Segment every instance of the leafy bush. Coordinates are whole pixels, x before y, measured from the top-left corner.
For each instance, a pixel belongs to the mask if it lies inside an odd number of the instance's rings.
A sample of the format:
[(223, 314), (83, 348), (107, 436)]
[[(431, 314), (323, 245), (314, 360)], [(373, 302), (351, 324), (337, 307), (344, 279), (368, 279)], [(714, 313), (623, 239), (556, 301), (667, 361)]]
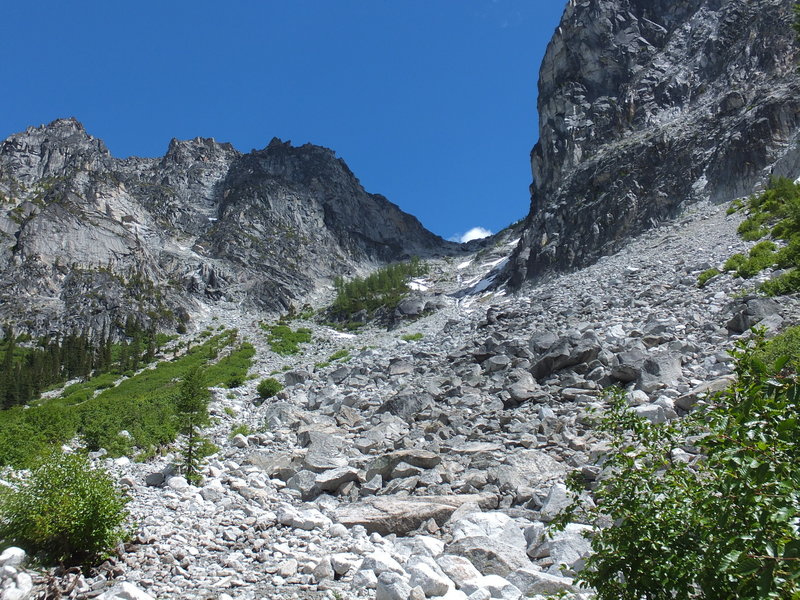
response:
[(712, 278), (720, 274), (719, 269), (715, 268), (711, 268), (702, 272), (698, 277), (698, 281), (697, 283), (698, 287), (704, 287), (707, 282)]
[(414, 341), (418, 341), (422, 339), (423, 339), (424, 335), (423, 333), (418, 332), (416, 333), (403, 335), (401, 339), (402, 339), (409, 342)]
[(242, 434), (240, 435), (248, 436), (252, 434), (253, 430), (246, 424), (238, 424), (232, 428), (229, 434), (229, 439), (231, 439), (237, 435)]
[[(775, 280), (763, 284), (759, 290), (769, 295), (780, 295), (800, 291), (800, 277), (797, 273), (800, 266), (800, 186), (785, 178), (773, 178), (765, 192), (749, 198), (746, 205), (750, 215), (740, 225), (738, 232), (745, 240), (754, 241), (769, 235), (771, 240), (765, 240), (757, 244), (751, 250), (748, 258), (740, 254), (733, 255), (726, 263), (724, 269), (728, 271), (736, 271), (737, 275), (746, 278), (752, 277), (767, 267), (774, 267), (791, 270)], [(780, 250), (772, 240), (778, 240), (784, 242), (784, 246)]]
[(280, 324), (271, 326), (261, 325), (268, 332), (268, 336), (267, 340), (273, 352), (283, 356), (294, 355), (302, 352), (299, 344), (311, 342), (312, 336), (311, 330), (306, 328), (300, 328), (294, 331), (289, 326)]
[(794, 269), (760, 285), (759, 290), (768, 296), (779, 296), (794, 293), (800, 290), (800, 270)]
[[(800, 439), (796, 433), (800, 419), (800, 381), (796, 375), (780, 375), (785, 359), (769, 367), (759, 359), (765, 348), (762, 336), (751, 349), (743, 341), (734, 352), (738, 382), (688, 419), (657, 426), (631, 412), (621, 391), (612, 397), (611, 407), (599, 425), (607, 436), (611, 449), (603, 466), (608, 476), (600, 481), (595, 491), (596, 505), (582, 518), (599, 526), (592, 539), (593, 554), (577, 577), (581, 584), (595, 587), (598, 600), (721, 598), (758, 599), (800, 597), (800, 536), (797, 531), (800, 508)], [(562, 525), (573, 520), (576, 512), (584, 510), (577, 501), (560, 519)], [(570, 479), (572, 492), (580, 493), (584, 485), (579, 476)], [(693, 456), (675, 449), (697, 447), (701, 454)]]
[(267, 399), (277, 395), (281, 390), (282, 392), (284, 386), (275, 378), (269, 377), (260, 382), (257, 387), (257, 392), (262, 399)]
[(345, 349), (342, 349), (335, 352), (328, 358), (328, 362), (331, 362), (347, 358), (349, 357), (349, 350)]
[(93, 469), (85, 456), (77, 454), (53, 454), (26, 477), (15, 482), (16, 488), (0, 494), (0, 538), (4, 543), (18, 545), (31, 554), (41, 553), (42, 558), (47, 561), (75, 564), (99, 561), (127, 536), (123, 524), (128, 515), (125, 506), (128, 500), (115, 486), (110, 476), (102, 470)]
[(800, 325), (790, 328), (769, 341), (754, 354), (756, 358), (766, 364), (775, 364), (782, 357), (789, 357), (789, 361), (786, 366), (795, 372), (800, 372)]

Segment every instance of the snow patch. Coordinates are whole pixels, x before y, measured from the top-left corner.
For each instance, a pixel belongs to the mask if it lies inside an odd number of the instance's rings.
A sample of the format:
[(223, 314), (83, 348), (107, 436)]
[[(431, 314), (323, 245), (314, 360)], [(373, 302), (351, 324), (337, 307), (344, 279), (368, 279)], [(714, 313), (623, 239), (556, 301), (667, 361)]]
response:
[(461, 263), (456, 266), (456, 269), (460, 270), (464, 269), (468, 267), (472, 264), (473, 260), (471, 259)]

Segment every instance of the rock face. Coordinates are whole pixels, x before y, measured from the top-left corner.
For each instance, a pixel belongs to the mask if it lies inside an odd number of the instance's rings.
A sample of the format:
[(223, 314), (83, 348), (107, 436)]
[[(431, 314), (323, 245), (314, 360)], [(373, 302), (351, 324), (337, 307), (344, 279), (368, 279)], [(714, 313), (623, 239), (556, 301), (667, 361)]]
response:
[(308, 144), (298, 148), (275, 139), (265, 149), (245, 154), (212, 139), (172, 140), (165, 156), (159, 159), (114, 159), (101, 141), (91, 137), (75, 119), (64, 119), (8, 137), (0, 147), (0, 307), (0, 320), (27, 321), (32, 330), (42, 332), (73, 327), (99, 329), (130, 314), (164, 323), (189, 316), (201, 301), (229, 300), (275, 312), (306, 296), (319, 282), (372, 264), (439, 253), (452, 247), (383, 197), (367, 193), (345, 163), (328, 149)]
[(532, 203), (524, 235), (506, 271), (514, 286), (550, 271), (583, 267), (602, 255), (618, 250), (626, 239), (676, 214), (689, 203), (704, 200), (719, 202), (747, 195), (766, 182), (770, 174), (792, 176), (800, 166), (800, 84), (791, 0), (570, 0), (558, 29), (548, 47), (539, 76), (540, 139), (532, 152)]

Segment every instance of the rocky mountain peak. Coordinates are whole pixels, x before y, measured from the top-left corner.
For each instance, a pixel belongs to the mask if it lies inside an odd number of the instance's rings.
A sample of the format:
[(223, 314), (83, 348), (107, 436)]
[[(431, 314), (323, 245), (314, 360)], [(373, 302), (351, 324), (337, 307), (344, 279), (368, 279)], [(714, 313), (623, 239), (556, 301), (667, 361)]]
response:
[(207, 162), (219, 158), (230, 159), (241, 154), (229, 143), (219, 143), (213, 138), (208, 138), (196, 137), (190, 140), (179, 140), (175, 138), (171, 139), (167, 152), (163, 159), (164, 161), (183, 162), (189, 162), (196, 161)]
[(64, 119), (8, 137), (0, 154), (0, 319), (28, 320), (32, 331), (47, 333), (64, 327), (99, 330), (132, 314), (142, 321), (166, 324), (202, 309), (202, 302), (235, 301), (273, 311), (282, 310), (340, 274), (359, 272), (382, 262), (452, 251), (455, 246), (426, 230), (418, 221), (381, 196), (367, 193), (347, 165), (332, 150), (311, 144), (295, 147), (276, 138), (264, 149), (242, 154), (230, 144), (203, 137), (172, 141), (161, 159), (139, 158), (113, 159), (102, 141), (92, 138), (75, 119)]
[(770, 175), (791, 175), (800, 167), (797, 143), (800, 126), (800, 78), (796, 69), (797, 47), (791, 26), (793, 1), (785, 0), (694, 0), (683, 2), (632, 0), (570, 1), (543, 60), (539, 81), (539, 141), (532, 152), (532, 201), (527, 230), (509, 267), (515, 285), (555, 269), (573, 269), (621, 247), (627, 239), (697, 201), (721, 202), (749, 194), (765, 183)]
[(8, 137), (0, 146), (0, 176), (13, 171), (15, 180), (25, 185), (31, 185), (42, 178), (62, 176), (71, 171), (96, 167), (99, 163), (111, 158), (110, 152), (102, 141), (93, 137), (86, 132), (82, 124), (74, 118), (56, 120), (46, 125), (28, 128), (23, 132)]

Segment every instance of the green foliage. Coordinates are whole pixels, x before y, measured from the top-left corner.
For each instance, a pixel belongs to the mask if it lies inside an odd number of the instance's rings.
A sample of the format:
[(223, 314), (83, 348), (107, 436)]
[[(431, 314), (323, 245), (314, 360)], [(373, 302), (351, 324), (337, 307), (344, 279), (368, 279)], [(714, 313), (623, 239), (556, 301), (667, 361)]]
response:
[(348, 320), (355, 314), (363, 310), (372, 313), (379, 308), (384, 307), (392, 311), (407, 294), (409, 290), (407, 282), (410, 278), (424, 275), (427, 271), (427, 266), (420, 262), (418, 258), (414, 258), (410, 262), (390, 265), (379, 270), (365, 278), (356, 278), (348, 282), (339, 276), (334, 282), (337, 296), (331, 308), (332, 313), (339, 321)]
[(267, 399), (277, 395), (281, 390), (282, 392), (284, 386), (275, 378), (270, 377), (262, 380), (257, 387), (257, 392), (260, 398)]
[(800, 290), (800, 270), (794, 269), (786, 273), (784, 273), (772, 280), (764, 282), (759, 286), (759, 290), (768, 296), (779, 296), (794, 293)]
[(311, 330), (306, 328), (299, 328), (293, 331), (289, 326), (280, 324), (269, 326), (262, 323), (261, 327), (268, 332), (268, 336), (267, 340), (273, 352), (283, 356), (299, 354), (301, 349), (299, 344), (311, 342), (312, 336)]
[(755, 358), (766, 364), (770, 365), (774, 364), (782, 357), (789, 357), (789, 362), (785, 366), (795, 372), (800, 372), (800, 325), (786, 329), (787, 330), (765, 343), (755, 354)]
[(246, 436), (252, 435), (254, 433), (252, 429), (246, 424), (239, 424), (234, 427), (231, 430), (228, 437), (231, 439), (236, 436), (240, 434)]
[(796, 3), (794, 6), (795, 18), (793, 25), (798, 37), (798, 41), (800, 41), (800, 3)]
[[(144, 455), (175, 440), (178, 430), (176, 418), (176, 400), (178, 393), (178, 383), (185, 374), (194, 368), (203, 368), (207, 385), (221, 385), (236, 377), (244, 378), (251, 364), (255, 349), (249, 344), (242, 344), (218, 360), (223, 350), (234, 345), (237, 338), (236, 331), (227, 331), (209, 339), (202, 345), (171, 361), (160, 362), (155, 368), (144, 370), (112, 387), (107, 386), (118, 376), (106, 374), (66, 389), (64, 397), (43, 401), (24, 410), (18, 407), (0, 412), (0, 463), (22, 468), (30, 466), (43, 453), (79, 435), (89, 450), (106, 449), (111, 456), (130, 455), (137, 446)], [(120, 435), (120, 431), (127, 431), (129, 435)]]
[(198, 447), (202, 439), (200, 435), (200, 429), (209, 423), (208, 408), (208, 403), (210, 395), (203, 372), (198, 366), (186, 372), (182, 378), (176, 402), (176, 414), (179, 432), (185, 436), (185, 443), (183, 451), (183, 467), (187, 481), (193, 484), (199, 483), (201, 476), (199, 471), (201, 458), (198, 451)]
[(347, 358), (350, 356), (349, 350), (345, 349), (340, 349), (329, 356), (328, 361), (331, 362)]
[(230, 407), (225, 407), (223, 408), (223, 412), (228, 416), (232, 418), (236, 416), (236, 412)]
[[(591, 540), (594, 552), (578, 577), (580, 583), (596, 588), (598, 600), (721, 598), (755, 599), (800, 597), (800, 534), (797, 527), (800, 516), (800, 385), (797, 375), (780, 375), (786, 359), (769, 366), (757, 358), (766, 351), (762, 336), (751, 349), (743, 341), (734, 352), (738, 382), (689, 418), (668, 424), (655, 425), (631, 412), (621, 391), (611, 397), (611, 407), (601, 421), (599, 429), (606, 435), (611, 448), (603, 466), (608, 476), (601, 480), (595, 492), (597, 508), (583, 509), (577, 501), (560, 519), (562, 525), (574, 519), (575, 512), (586, 510), (586, 522), (613, 524), (599, 528)], [(690, 461), (683, 460), (674, 450), (696, 445), (701, 455)], [(572, 477), (569, 486), (577, 494), (583, 487), (579, 477)]]
[(102, 470), (92, 468), (86, 457), (78, 454), (52, 454), (26, 477), (14, 481), (15, 488), (0, 494), (0, 539), (4, 544), (17, 545), (49, 562), (65, 562), (69, 564), (82, 564), (98, 562), (127, 536), (123, 524), (128, 515), (125, 509), (127, 499), (115, 486), (110, 476)]
[[(760, 286), (760, 291), (769, 295), (781, 295), (800, 291), (800, 276), (797, 269), (800, 264), (800, 186), (785, 178), (773, 178), (765, 192), (759, 195), (753, 196), (747, 200), (748, 217), (740, 226), (738, 231), (744, 239), (754, 241), (769, 235), (771, 240), (765, 240), (755, 245), (747, 257), (737, 253), (726, 262), (724, 269), (728, 271), (735, 271), (738, 276), (749, 278), (770, 267), (790, 270), (779, 277)], [(783, 242), (784, 246), (780, 248), (771, 239)]]
[(423, 339), (424, 335), (423, 333), (418, 332), (416, 333), (403, 335), (401, 339), (408, 342), (417, 341)]

